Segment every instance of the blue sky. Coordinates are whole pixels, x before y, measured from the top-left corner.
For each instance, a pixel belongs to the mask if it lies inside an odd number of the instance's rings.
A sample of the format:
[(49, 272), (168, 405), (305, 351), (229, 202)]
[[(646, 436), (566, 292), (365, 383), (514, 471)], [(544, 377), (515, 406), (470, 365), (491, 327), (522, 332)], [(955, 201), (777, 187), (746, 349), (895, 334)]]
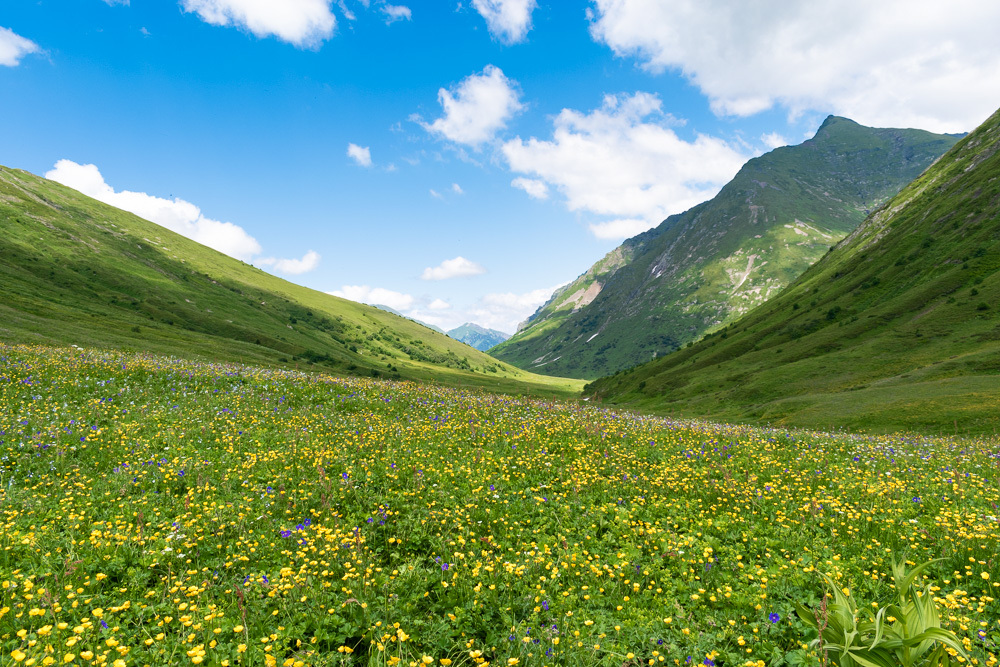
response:
[(4, 0), (0, 19), (0, 163), (52, 178), (301, 284), (357, 300), (382, 303), (447, 329), (469, 320), (510, 332), (558, 286), (576, 277), (621, 241), (713, 195), (747, 159), (782, 144), (802, 142), (832, 112), (869, 125), (969, 131), (1000, 106), (1000, 51), (994, 44), (1000, 4), (991, 1), (839, 0), (728, 2), (721, 0), (600, 0), (576, 3), (535, 0), (464, 0), (460, 2), (389, 2), (350, 0), (117, 0)]

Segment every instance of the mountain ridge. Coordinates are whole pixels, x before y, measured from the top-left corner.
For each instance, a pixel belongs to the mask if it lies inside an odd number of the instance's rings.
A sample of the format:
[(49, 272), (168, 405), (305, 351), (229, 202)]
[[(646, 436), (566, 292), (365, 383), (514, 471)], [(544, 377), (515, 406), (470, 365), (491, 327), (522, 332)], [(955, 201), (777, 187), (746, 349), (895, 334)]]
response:
[(821, 428), (905, 429), (954, 434), (995, 434), (1000, 422), (1000, 189), (1000, 110), (870, 216), (781, 293), (747, 315), (683, 350), (592, 383), (587, 390), (593, 397), (611, 403), (676, 415)]
[(468, 322), (446, 332), (449, 336), (465, 343), (475, 349), (485, 352), (508, 339), (510, 335), (500, 331), (484, 327), (474, 323)]
[(609, 374), (674, 350), (745, 313), (780, 291), (862, 221), (867, 213), (913, 179), (958, 140), (957, 136), (894, 128), (867, 128), (842, 117), (828, 116), (812, 138), (799, 145), (781, 147), (748, 161), (715, 198), (666, 219), (658, 226), (624, 242), (556, 294), (511, 339), (490, 352), (500, 359), (541, 373), (589, 378)]

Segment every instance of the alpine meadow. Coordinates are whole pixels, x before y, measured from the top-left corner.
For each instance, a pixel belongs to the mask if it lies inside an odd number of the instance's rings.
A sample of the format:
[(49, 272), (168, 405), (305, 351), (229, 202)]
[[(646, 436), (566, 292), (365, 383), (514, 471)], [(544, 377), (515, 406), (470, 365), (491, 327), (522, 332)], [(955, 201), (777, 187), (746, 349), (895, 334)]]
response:
[(1000, 6), (986, 0), (829, 0), (735, 3), (719, 0), (588, 0), (581, 5), (528, 0), (393, 4), (386, 0), (169, 0), (8, 0), (0, 19), (0, 311), (0, 667), (657, 667), (1000, 667), (1000, 52), (995, 48)]

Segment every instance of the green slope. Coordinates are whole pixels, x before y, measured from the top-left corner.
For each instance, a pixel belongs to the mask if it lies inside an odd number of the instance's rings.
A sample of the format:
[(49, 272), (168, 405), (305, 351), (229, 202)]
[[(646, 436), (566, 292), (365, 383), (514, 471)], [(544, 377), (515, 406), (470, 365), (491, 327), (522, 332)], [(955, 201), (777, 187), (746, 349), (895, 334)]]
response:
[(883, 207), (785, 291), (745, 317), (684, 350), (620, 374), (593, 382), (588, 392), (603, 400), (672, 414), (828, 428), (841, 427), (880, 430), (910, 429), (966, 433), (995, 433), (1000, 426), (1000, 115), (999, 111)]
[(503, 391), (533, 391), (566, 394), (579, 388), (573, 383), (525, 373), (406, 318), (289, 283), (133, 215), (95, 201), (71, 189), (22, 171), (0, 167), (0, 340), (8, 342), (131, 348), (190, 357), (317, 368), (338, 373), (408, 378), (457, 385), (484, 386)]
[(954, 144), (959, 137), (912, 130), (867, 128), (847, 119), (830, 116), (812, 139), (798, 146), (780, 148), (748, 162), (714, 199), (667, 219), (655, 229), (629, 240), (552, 298), (511, 339), (490, 351), (499, 359), (541, 373), (589, 378), (609, 374), (667, 353), (744, 314), (784, 288), (864, 219), (865, 215), (901, 189)]

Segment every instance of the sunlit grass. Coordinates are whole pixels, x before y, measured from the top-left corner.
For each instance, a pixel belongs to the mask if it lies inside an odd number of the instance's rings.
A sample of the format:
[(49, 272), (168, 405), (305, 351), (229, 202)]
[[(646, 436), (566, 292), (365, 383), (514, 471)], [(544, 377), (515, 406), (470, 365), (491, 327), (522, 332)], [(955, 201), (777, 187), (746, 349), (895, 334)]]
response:
[(858, 598), (884, 603), (892, 597), (892, 557), (919, 562), (941, 557), (929, 570), (945, 627), (956, 632), (976, 664), (995, 665), (1000, 631), (996, 601), (1000, 446), (996, 441), (833, 435), (640, 417), (586, 406), (428, 386), (82, 350), (0, 346), (0, 664), (253, 665), (411, 664), (720, 665), (817, 663), (807, 627), (793, 614), (797, 602), (815, 608), (824, 592), (818, 570), (855, 589)]

